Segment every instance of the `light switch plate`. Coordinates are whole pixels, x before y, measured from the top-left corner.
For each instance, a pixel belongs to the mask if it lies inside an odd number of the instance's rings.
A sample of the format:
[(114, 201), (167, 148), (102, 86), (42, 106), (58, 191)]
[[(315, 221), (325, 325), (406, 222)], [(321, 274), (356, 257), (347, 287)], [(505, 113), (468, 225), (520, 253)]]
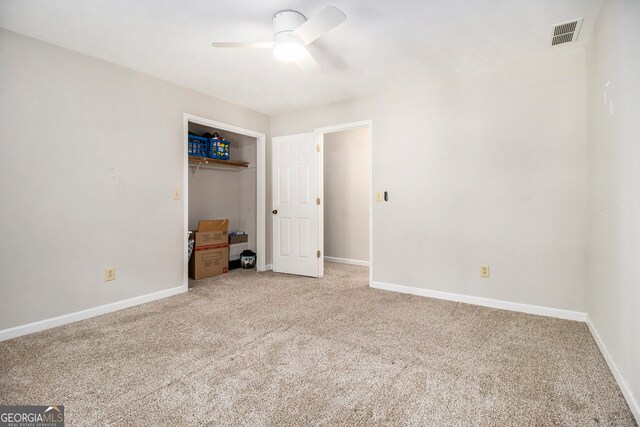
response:
[(489, 278), (490, 276), (490, 272), (489, 265), (481, 265), (480, 268), (480, 276), (484, 278)]
[(116, 271), (115, 267), (107, 267), (105, 270), (105, 281), (111, 281), (115, 280), (116, 276)]
[(180, 200), (181, 198), (181, 190), (177, 189), (175, 189), (173, 193), (173, 199), (176, 200)]
[(375, 195), (376, 202), (382, 202), (384, 201), (383, 192), (376, 192)]

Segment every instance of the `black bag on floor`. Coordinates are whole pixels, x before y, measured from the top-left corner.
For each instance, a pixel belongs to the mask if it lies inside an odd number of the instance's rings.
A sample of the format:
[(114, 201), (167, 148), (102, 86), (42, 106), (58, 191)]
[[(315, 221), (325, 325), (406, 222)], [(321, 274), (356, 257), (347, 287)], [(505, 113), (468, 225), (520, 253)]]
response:
[(241, 264), (243, 269), (248, 269), (255, 268), (256, 262), (256, 253), (250, 250), (244, 250), (241, 255)]

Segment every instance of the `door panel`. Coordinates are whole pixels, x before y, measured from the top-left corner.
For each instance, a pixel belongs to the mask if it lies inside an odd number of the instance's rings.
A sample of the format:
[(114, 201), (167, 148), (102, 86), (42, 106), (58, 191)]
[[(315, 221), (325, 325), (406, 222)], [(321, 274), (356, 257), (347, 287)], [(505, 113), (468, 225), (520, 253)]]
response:
[(289, 204), (290, 200), (289, 193), (290, 195), (290, 167), (287, 165), (282, 165), (279, 170), (279, 177), (280, 181), (279, 186), (279, 205), (285, 205)]
[(299, 234), (299, 258), (309, 259), (311, 254), (310, 241), (309, 237), (311, 233), (311, 220), (304, 218), (298, 220), (299, 228), (298, 236)]
[(279, 218), (280, 236), (280, 241), (281, 243), (279, 252), (280, 256), (290, 257), (291, 253), (290, 246), (291, 248), (291, 241), (290, 237), (291, 233), (290, 226), (290, 218)]
[(310, 169), (309, 164), (300, 164), (298, 170), (298, 202), (302, 204), (309, 204), (311, 191), (309, 187), (310, 178), (309, 177)]
[(273, 198), (273, 270), (278, 272), (318, 277), (320, 272), (317, 254), (319, 247), (319, 207), (316, 203), (318, 191), (318, 163), (315, 134), (309, 133), (272, 138), (272, 156)]

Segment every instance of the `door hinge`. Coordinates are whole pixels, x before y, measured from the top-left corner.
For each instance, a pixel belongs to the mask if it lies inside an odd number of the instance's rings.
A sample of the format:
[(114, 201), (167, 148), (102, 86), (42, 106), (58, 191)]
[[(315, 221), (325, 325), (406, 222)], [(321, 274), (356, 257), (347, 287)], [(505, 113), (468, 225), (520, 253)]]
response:
[(317, 198), (316, 202), (318, 206), (319, 204), (320, 206), (321, 201), (320, 198)]
[(320, 258), (321, 254), (321, 251), (318, 250), (317, 253), (317, 258)]
[(318, 152), (322, 151), (320, 150), (320, 146), (321, 145), (317, 144), (317, 152)]

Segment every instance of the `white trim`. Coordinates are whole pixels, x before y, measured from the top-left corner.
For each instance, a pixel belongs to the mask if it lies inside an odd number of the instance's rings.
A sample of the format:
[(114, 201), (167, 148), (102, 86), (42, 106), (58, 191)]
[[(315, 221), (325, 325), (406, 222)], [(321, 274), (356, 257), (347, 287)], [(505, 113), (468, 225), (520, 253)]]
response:
[(176, 287), (116, 302), (56, 317), (18, 326), (0, 331), (0, 341), (4, 341), (10, 339), (37, 332), (61, 326), (127, 308), (186, 292), (183, 286)]
[(640, 425), (640, 405), (635, 399), (623, 376), (596, 329), (595, 326), (589, 316), (587, 314), (586, 323), (590, 331), (617, 383), (637, 423)]
[(265, 266), (265, 271), (271, 271), (273, 270), (273, 266), (272, 264), (268, 264), (266, 265)]
[(586, 313), (548, 307), (525, 304), (466, 295), (426, 289), (379, 282), (374, 282), (370, 286), (373, 288), (427, 297), (476, 305), (519, 312), (584, 322), (587, 316)]
[[(324, 204), (323, 185), (323, 178), (324, 134), (365, 127), (368, 128), (368, 157), (369, 179), (369, 263), (369, 283), (371, 287), (374, 282), (374, 235), (373, 231), (374, 227), (374, 200), (373, 181), (374, 177), (373, 158), (373, 120), (359, 121), (318, 128), (315, 129), (318, 143), (321, 147), (319, 168), (320, 172), (319, 179), (319, 192)], [(320, 220), (320, 247), (321, 253), (320, 264), (320, 268), (323, 269), (324, 261), (324, 238), (323, 234), (324, 224), (324, 219), (321, 211)]]
[(315, 134), (316, 142), (319, 148), (319, 152), (317, 158), (317, 193), (321, 200), (321, 204), (318, 206), (319, 210), (318, 221), (319, 221), (318, 236), (318, 247), (320, 252), (320, 256), (318, 259), (318, 277), (324, 277), (324, 260), (325, 256), (324, 245), (324, 205), (325, 201), (324, 192), (324, 133), (319, 133), (316, 129)]
[(266, 134), (190, 114), (184, 113), (183, 118), (183, 179), (183, 227), (185, 234), (183, 245), (184, 250), (183, 283), (184, 289), (188, 290), (188, 252), (187, 248), (188, 228), (188, 127), (189, 122), (195, 123), (256, 138), (256, 148), (257, 154), (256, 171), (256, 245), (257, 271), (265, 271), (266, 247)]
[(369, 262), (367, 261), (342, 258), (325, 256), (324, 259), (327, 262), (331, 262), (343, 264), (346, 264), (362, 266), (369, 266)]
[(266, 224), (267, 206), (266, 199), (267, 195), (266, 186), (266, 176), (267, 171), (266, 164), (266, 134), (261, 134), (257, 137), (256, 176), (257, 181), (256, 188), (256, 210), (257, 214), (256, 237), (256, 271), (266, 271), (266, 258), (267, 254), (266, 247), (266, 235), (267, 231)]
[(189, 258), (188, 249), (189, 227), (188, 209), (189, 203), (188, 198), (189, 194), (188, 187), (189, 174), (188, 151), (188, 132), (189, 118), (187, 114), (183, 114), (183, 138), (182, 142), (183, 160), (183, 187), (182, 191), (183, 201), (183, 252), (183, 282), (182, 286), (184, 291), (188, 291), (188, 270)]
[(316, 128), (315, 132), (326, 133), (330, 133), (364, 127), (372, 127), (372, 120), (363, 120), (361, 121), (351, 122), (347, 123), (329, 126), (318, 128)]

